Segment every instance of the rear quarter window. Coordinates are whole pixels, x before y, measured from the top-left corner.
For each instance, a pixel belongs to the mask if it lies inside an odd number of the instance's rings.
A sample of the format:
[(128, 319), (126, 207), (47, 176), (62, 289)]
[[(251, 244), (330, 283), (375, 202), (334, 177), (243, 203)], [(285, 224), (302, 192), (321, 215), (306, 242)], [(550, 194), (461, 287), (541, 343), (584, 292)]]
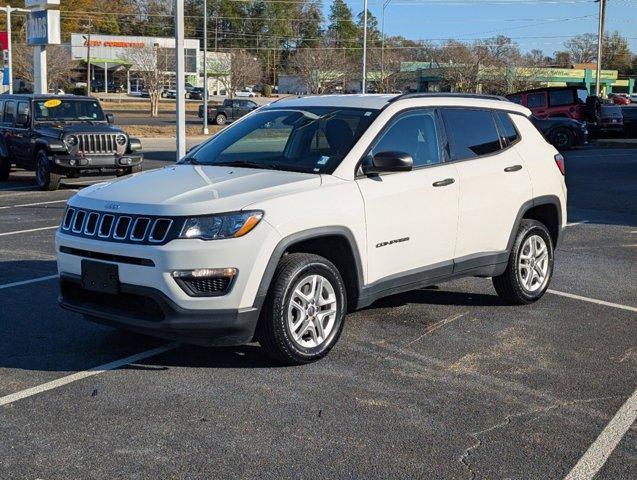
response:
[(571, 105), (575, 103), (575, 100), (573, 90), (568, 89), (566, 90), (559, 90), (549, 91), (549, 103), (551, 107)]
[(508, 113), (501, 111), (497, 111), (496, 115), (501, 136), (504, 141), (505, 145), (510, 145), (516, 142), (519, 138), (519, 134), (514, 125)]

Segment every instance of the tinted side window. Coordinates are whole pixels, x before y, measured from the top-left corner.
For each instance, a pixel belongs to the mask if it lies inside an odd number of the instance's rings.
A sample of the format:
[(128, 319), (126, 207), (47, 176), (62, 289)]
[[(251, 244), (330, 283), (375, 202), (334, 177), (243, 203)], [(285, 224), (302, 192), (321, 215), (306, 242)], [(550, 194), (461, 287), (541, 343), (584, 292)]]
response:
[(30, 112), (29, 103), (27, 102), (19, 102), (18, 105), (17, 112), (18, 116), (22, 115), (26, 115), (28, 117), (30, 116)]
[(522, 95), (511, 95), (507, 97), (510, 101), (518, 104), (522, 104)]
[(498, 118), (501, 135), (506, 141), (509, 145), (514, 143), (518, 140), (519, 136), (517, 131), (509, 115), (506, 112), (500, 111), (496, 113), (497, 118)]
[(537, 92), (535, 93), (531, 93), (527, 95), (527, 108), (533, 108), (546, 107), (546, 96), (545, 92)]
[(402, 114), (396, 119), (392, 123), (376, 143), (371, 152), (372, 156), (381, 152), (394, 151), (407, 153), (412, 157), (414, 167), (441, 163), (438, 141), (437, 125), (435, 111), (431, 110), (423, 111), (413, 111)]
[(499, 137), (492, 112), (488, 110), (468, 109), (460, 108), (456, 109), (446, 109), (442, 111), (448, 136), (450, 140), (451, 154), (452, 160), (467, 159), (495, 152), (501, 149)]
[(552, 106), (557, 106), (570, 105), (574, 103), (574, 96), (572, 90), (566, 89), (568, 90), (559, 90), (549, 91), (549, 104)]
[(14, 101), (7, 101), (6, 103), (5, 101), (3, 122), (6, 124), (13, 124), (15, 120), (16, 106)]

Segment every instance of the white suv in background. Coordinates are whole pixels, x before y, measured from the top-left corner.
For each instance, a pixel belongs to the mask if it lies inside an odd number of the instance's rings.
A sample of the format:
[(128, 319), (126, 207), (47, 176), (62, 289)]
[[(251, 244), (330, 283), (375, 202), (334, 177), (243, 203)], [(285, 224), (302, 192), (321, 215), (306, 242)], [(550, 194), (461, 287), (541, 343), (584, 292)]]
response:
[(526, 108), (497, 97), (444, 94), (409, 94), (405, 95), (342, 95), (307, 97), (276, 102), (251, 113), (192, 150), (177, 164), (85, 188), (71, 198), (56, 237), (62, 307), (84, 314), (88, 319), (122, 328), (203, 345), (235, 345), (257, 340), (272, 357), (287, 363), (304, 363), (323, 357), (339, 339), (346, 313), (368, 305), (382, 297), (463, 276), (491, 277), (498, 295), (507, 303), (524, 304), (540, 299), (548, 287), (553, 271), (554, 250), (566, 221), (566, 194), (563, 159), (532, 125)]

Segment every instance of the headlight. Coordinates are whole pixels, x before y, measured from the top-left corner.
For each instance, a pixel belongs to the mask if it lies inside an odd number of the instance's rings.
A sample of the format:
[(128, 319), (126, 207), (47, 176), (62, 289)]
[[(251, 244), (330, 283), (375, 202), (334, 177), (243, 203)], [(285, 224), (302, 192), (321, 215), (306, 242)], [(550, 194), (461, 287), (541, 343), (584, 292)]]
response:
[(122, 134), (118, 134), (116, 137), (116, 143), (121, 146), (123, 146), (127, 144), (127, 139), (126, 135)]
[(263, 216), (263, 211), (246, 211), (242, 212), (188, 218), (185, 222), (181, 232), (179, 238), (210, 240), (240, 237), (248, 233), (259, 223)]
[(78, 145), (78, 137), (74, 135), (70, 135), (66, 137), (65, 136), (64, 142), (65, 142), (67, 146), (72, 147), (76, 147), (74, 146)]

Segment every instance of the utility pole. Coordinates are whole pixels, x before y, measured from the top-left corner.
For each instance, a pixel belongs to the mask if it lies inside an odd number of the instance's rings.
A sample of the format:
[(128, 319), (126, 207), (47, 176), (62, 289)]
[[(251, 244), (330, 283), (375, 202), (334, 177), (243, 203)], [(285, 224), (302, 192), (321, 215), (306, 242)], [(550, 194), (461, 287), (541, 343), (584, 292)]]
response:
[(202, 132), (205, 136), (209, 134), (208, 123), (208, 86), (207, 63), (207, 45), (208, 41), (207, 36), (207, 23), (208, 19), (207, 4), (207, 0), (203, 0), (203, 11), (204, 15), (203, 24), (203, 41), (204, 45), (203, 72), (204, 81), (203, 94), (203, 125)]
[(598, 32), (597, 59), (596, 70), (595, 91), (595, 95), (598, 96), (600, 95), (600, 82), (601, 72), (602, 54), (602, 50), (604, 31), (606, 0), (596, 0), (599, 5)]
[(186, 150), (185, 108), (185, 67), (184, 44), (184, 0), (174, 0), (174, 26), (176, 69), (176, 160), (178, 161), (185, 156)]
[(4, 10), (6, 14), (7, 42), (7, 65), (9, 72), (9, 76), (8, 93), (13, 94), (13, 81), (12, 58), (12, 43), (11, 12), (25, 12), (27, 13), (31, 11), (27, 9), (18, 8), (14, 8), (9, 5), (0, 8), (0, 10)]
[(385, 80), (384, 71), (384, 57), (385, 35), (384, 27), (385, 21), (385, 10), (391, 1), (392, 0), (384, 0), (382, 5), (381, 34), (381, 78), (384, 85)]
[(362, 66), (362, 74), (361, 89), (363, 94), (367, 93), (366, 92), (366, 71), (367, 67), (366, 64), (367, 42), (367, 22), (368, 4), (368, 0), (364, 0), (364, 12), (363, 19), (364, 17), (363, 34), (364, 34), (363, 41)]
[(90, 16), (88, 17), (87, 34), (86, 38), (87, 40), (87, 57), (86, 61), (87, 67), (87, 95), (91, 95), (91, 54), (90, 56), (91, 48), (91, 40), (92, 20)]

